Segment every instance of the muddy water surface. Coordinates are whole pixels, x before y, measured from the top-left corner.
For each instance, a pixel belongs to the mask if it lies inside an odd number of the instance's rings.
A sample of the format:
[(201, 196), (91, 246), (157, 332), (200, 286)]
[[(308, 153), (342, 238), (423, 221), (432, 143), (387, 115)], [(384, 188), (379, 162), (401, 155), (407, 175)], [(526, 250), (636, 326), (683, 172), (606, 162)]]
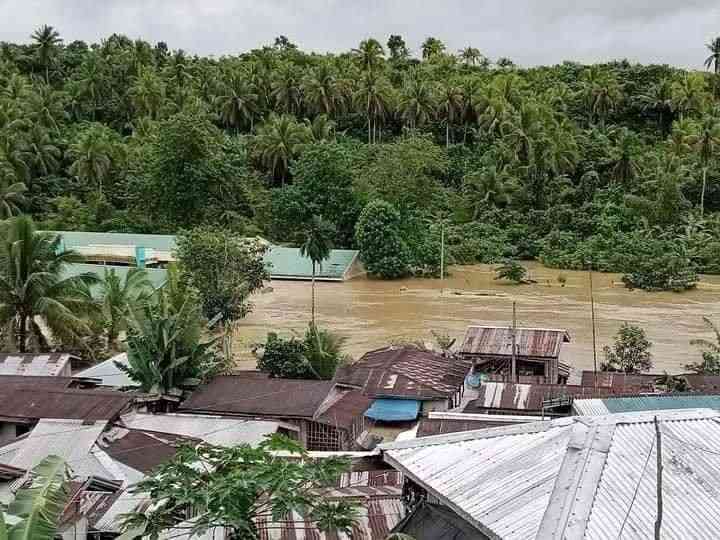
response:
[[(509, 325), (512, 317), (512, 301), (517, 302), (518, 326), (525, 326), (568, 329), (573, 341), (564, 347), (563, 360), (574, 367), (575, 379), (580, 370), (593, 368), (591, 313), (587, 273), (547, 269), (536, 263), (529, 263), (530, 277), (539, 283), (517, 286), (495, 281), (493, 269), (487, 266), (453, 267), (451, 275), (442, 282), (436, 279), (412, 279), (388, 282), (361, 278), (343, 283), (317, 283), (317, 316), (319, 324), (348, 337), (347, 350), (354, 358), (369, 350), (400, 340), (431, 340), (430, 330), (446, 333), (461, 340), (467, 324)], [(598, 363), (602, 360), (602, 345), (609, 343), (623, 320), (642, 326), (653, 343), (656, 371), (680, 372), (684, 364), (699, 359), (697, 351), (688, 344), (695, 337), (711, 337), (703, 326), (701, 316), (706, 315), (720, 320), (720, 280), (717, 276), (705, 277), (697, 290), (684, 293), (649, 293), (642, 291), (628, 291), (618, 284), (620, 276), (613, 274), (593, 274), (597, 325)], [(246, 350), (249, 343), (261, 341), (270, 329), (289, 336), (293, 331), (304, 332), (310, 315), (310, 282), (275, 281), (270, 284), (274, 291), (254, 297), (255, 311), (239, 325), (236, 352)], [(563, 288), (556, 279), (563, 274), (567, 280)], [(244, 367), (252, 367), (252, 362), (243, 362)]]

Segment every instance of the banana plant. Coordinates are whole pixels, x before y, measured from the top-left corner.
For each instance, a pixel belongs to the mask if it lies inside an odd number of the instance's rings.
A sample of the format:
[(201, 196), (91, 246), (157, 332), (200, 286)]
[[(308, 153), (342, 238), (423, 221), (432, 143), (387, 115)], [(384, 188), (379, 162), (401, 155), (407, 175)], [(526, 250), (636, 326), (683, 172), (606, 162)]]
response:
[(57, 527), (67, 502), (68, 492), (66, 487), (67, 471), (65, 463), (62, 459), (56, 456), (49, 456), (32, 470), (31, 476), (32, 480), (30, 486), (19, 489), (13, 501), (8, 505), (6, 517), (0, 510), (0, 540), (54, 540), (58, 532)]

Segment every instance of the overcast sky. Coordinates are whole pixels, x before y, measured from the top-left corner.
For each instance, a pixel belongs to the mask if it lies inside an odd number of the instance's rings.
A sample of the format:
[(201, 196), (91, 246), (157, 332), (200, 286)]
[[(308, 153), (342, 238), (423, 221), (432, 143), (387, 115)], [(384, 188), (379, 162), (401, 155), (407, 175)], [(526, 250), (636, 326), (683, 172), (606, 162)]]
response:
[(347, 50), (369, 35), (386, 42), (389, 33), (401, 34), (416, 53), (424, 37), (432, 35), (444, 41), (452, 52), (471, 43), (492, 59), (505, 55), (524, 66), (574, 60), (588, 62), (625, 58), (636, 61), (666, 63), (687, 67), (701, 67), (706, 54), (705, 43), (720, 32), (720, 0), (0, 0), (0, 40), (26, 42), (33, 29), (45, 23), (55, 26), (67, 42), (77, 39), (95, 41), (114, 32), (154, 41), (166, 41), (170, 48), (182, 48), (192, 53), (219, 55), (236, 53), (272, 42), (275, 36), (285, 34), (302, 48), (319, 52)]

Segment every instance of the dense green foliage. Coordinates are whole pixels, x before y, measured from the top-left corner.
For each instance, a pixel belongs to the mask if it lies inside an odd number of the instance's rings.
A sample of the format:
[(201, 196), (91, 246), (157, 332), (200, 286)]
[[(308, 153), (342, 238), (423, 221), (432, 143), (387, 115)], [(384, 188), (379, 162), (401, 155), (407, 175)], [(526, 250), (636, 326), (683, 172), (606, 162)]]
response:
[(257, 366), (259, 370), (268, 373), (274, 377), (329, 380), (333, 378), (338, 367), (348, 360), (342, 351), (346, 339), (328, 330), (319, 328), (311, 322), (305, 334), (304, 339), (293, 337), (286, 339), (279, 336), (273, 332), (268, 333), (266, 343), (262, 345), (262, 353), (258, 359)]
[(376, 200), (369, 203), (360, 215), (356, 230), (356, 237), (365, 267), (370, 274), (387, 279), (402, 277), (409, 273), (409, 251), (401, 235), (401, 228), (400, 215), (393, 206), (383, 200)]
[(643, 328), (623, 323), (618, 332), (612, 346), (605, 346), (603, 350), (605, 357), (605, 361), (601, 366), (601, 371), (614, 371), (628, 373), (638, 373), (650, 370), (652, 366), (652, 355), (650, 351), (652, 344), (647, 338)]
[[(230, 538), (247, 539), (258, 538), (258, 524), (284, 519), (286, 515), (298, 512), (304, 516), (306, 524), (315, 526), (323, 531), (344, 532), (350, 534), (358, 513), (353, 503), (333, 501), (323, 496), (325, 489), (336, 484), (341, 474), (349, 470), (349, 462), (342, 458), (311, 459), (299, 443), (275, 434), (255, 448), (245, 444), (229, 447), (218, 447), (205, 444), (180, 446), (175, 457), (133, 487), (133, 492), (151, 497), (152, 503), (147, 510), (127, 514), (125, 524), (126, 530), (136, 530), (136, 535), (155, 539), (162, 533), (182, 524), (189, 535), (201, 534), (216, 527), (226, 531)], [(192, 520), (186, 521), (189, 511), (193, 516)]]
[(182, 275), (199, 292), (203, 313), (209, 320), (219, 315), (222, 321), (232, 321), (243, 317), (252, 310), (252, 305), (249, 300), (250, 295), (262, 288), (269, 275), (263, 259), (268, 247), (265, 243), (241, 237), (227, 230), (215, 227), (200, 227), (187, 231), (181, 231), (177, 238), (176, 254)]
[[(420, 60), (410, 56), (401, 36), (391, 36), (386, 46), (369, 38), (347, 53), (322, 55), (303, 52), (286, 39), (236, 56), (202, 58), (115, 34), (92, 46), (82, 42), (64, 43), (53, 28), (38, 29), (30, 45), (3, 44), (0, 56), (0, 210), (6, 215), (25, 208), (47, 227), (138, 232), (174, 232), (199, 225), (264, 236), (277, 243), (302, 243), (301, 226), (317, 214), (335, 224), (335, 247), (358, 247), (369, 238), (355, 232), (362, 208), (381, 198), (398, 212), (395, 259), (365, 255), (377, 276), (394, 277), (408, 273), (437, 274), (439, 253), (437, 216), (447, 216), (448, 261), (494, 263), (506, 258), (537, 258), (554, 267), (611, 270), (631, 275), (627, 282), (636, 287), (682, 289), (694, 282), (694, 272), (720, 272), (720, 112), (720, 76), (712, 46), (706, 72), (691, 72), (662, 65), (638, 65), (624, 61), (588, 66), (572, 63), (524, 69), (503, 58), (493, 63), (472, 46), (454, 54), (436, 37), (426, 39)], [(650, 253), (665, 252), (670, 258), (639, 269), (636, 253), (646, 245)], [(650, 275), (670, 263), (672, 276)]]

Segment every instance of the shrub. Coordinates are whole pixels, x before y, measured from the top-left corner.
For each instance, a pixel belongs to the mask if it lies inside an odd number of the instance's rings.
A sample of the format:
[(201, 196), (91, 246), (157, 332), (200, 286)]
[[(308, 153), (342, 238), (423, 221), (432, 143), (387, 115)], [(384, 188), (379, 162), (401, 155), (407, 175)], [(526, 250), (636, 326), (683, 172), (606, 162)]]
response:
[(370, 202), (363, 210), (356, 226), (356, 239), (360, 252), (361, 258), (369, 274), (385, 279), (393, 279), (406, 276), (409, 272), (410, 257), (408, 248), (401, 235), (401, 226), (399, 213), (393, 206), (383, 200), (376, 200)]
[(496, 277), (493, 279), (500, 280), (505, 280), (510, 281), (516, 284), (521, 284), (526, 282), (527, 269), (516, 261), (508, 260), (496, 269)]
[(642, 328), (623, 323), (616, 336), (613, 346), (605, 346), (603, 350), (606, 360), (601, 366), (602, 371), (613, 371), (629, 373), (637, 373), (650, 370), (652, 366), (652, 356), (650, 351), (652, 344), (647, 338), (645, 332)]

